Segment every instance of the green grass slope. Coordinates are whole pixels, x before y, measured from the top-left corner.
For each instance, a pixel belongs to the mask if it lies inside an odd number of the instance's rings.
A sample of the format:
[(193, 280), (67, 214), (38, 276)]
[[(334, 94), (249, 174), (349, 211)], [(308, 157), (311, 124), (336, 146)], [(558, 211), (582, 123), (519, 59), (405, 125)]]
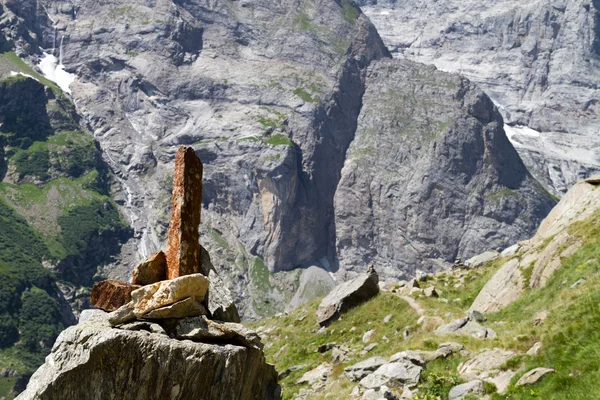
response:
[[(493, 385), (485, 384), (490, 399), (600, 399), (600, 264), (600, 215), (569, 226), (569, 233), (585, 243), (574, 255), (562, 259), (562, 267), (552, 275), (546, 287), (527, 291), (520, 299), (502, 311), (487, 315), (488, 321), (483, 325), (493, 329), (499, 336), (491, 341), (462, 336), (438, 336), (431, 333), (438, 325), (464, 316), (473, 300), (487, 281), (506, 259), (494, 262), (474, 271), (450, 272), (436, 275), (428, 280), (422, 287), (433, 285), (441, 292), (440, 298), (429, 298), (416, 294), (412, 296), (425, 317), (418, 323), (420, 314), (410, 306), (401, 293), (383, 292), (377, 297), (347, 313), (323, 332), (318, 332), (315, 313), (319, 301), (314, 301), (290, 313), (253, 324), (267, 343), (265, 351), (268, 361), (274, 364), (279, 372), (298, 365), (303, 366), (281, 381), (285, 399), (292, 399), (303, 389), (310, 389), (307, 385), (299, 385), (295, 382), (306, 372), (325, 362), (331, 362), (331, 351), (321, 354), (316, 351), (318, 346), (327, 343), (335, 343), (351, 348), (348, 361), (334, 366), (333, 372), (323, 388), (308, 397), (318, 399), (348, 399), (357, 383), (349, 381), (342, 373), (345, 367), (375, 355), (389, 357), (395, 353), (406, 349), (435, 350), (443, 342), (454, 341), (464, 345), (467, 353), (454, 355), (428, 364), (422, 375), (416, 399), (447, 399), (451, 387), (464, 382), (457, 372), (457, 366), (484, 349), (499, 348), (512, 350), (519, 355), (501, 368), (517, 371), (505, 394), (497, 394)], [(526, 372), (537, 367), (554, 368), (556, 372), (546, 376), (537, 383), (529, 386), (515, 387), (517, 380)], [(361, 353), (366, 345), (362, 342), (363, 333), (375, 329), (375, 335), (371, 342), (379, 344), (368, 354)], [(535, 342), (541, 342), (542, 348), (536, 357), (525, 354)], [(535, 319), (543, 311), (549, 316), (541, 323), (534, 324)], [(402, 333), (407, 326), (412, 333), (404, 340)], [(391, 322), (383, 323), (384, 316), (393, 314)], [(586, 279), (579, 286), (571, 287), (581, 279)]]

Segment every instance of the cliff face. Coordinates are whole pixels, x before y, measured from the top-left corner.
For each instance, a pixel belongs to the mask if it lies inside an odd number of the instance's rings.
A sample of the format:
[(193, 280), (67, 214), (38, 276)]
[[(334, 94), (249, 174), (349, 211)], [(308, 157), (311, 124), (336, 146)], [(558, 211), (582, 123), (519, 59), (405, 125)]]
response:
[(555, 203), (538, 182), (533, 179), (503, 131), (503, 120), (489, 98), (474, 85), (464, 78), (408, 61), (385, 60), (373, 63), (367, 72), (366, 89), (355, 138), (350, 147), (335, 198), (337, 248), (341, 265), (348, 269), (360, 271), (372, 261), (383, 275), (401, 276), (403, 272), (414, 272), (414, 268), (431, 269), (457, 257), (470, 257), (486, 246), (502, 249), (523, 238), (525, 232), (531, 235)]
[[(343, 184), (338, 188), (347, 155), (360, 121), (367, 121), (372, 113), (383, 120), (364, 125), (352, 152), (360, 152), (366, 131), (382, 128), (397, 122), (389, 107), (397, 107), (391, 102), (379, 111), (374, 88), (385, 89), (385, 81), (373, 82), (373, 97), (363, 103), (366, 69), (373, 61), (391, 57), (373, 26), (352, 1), (317, 0), (299, 3), (259, 1), (216, 3), (197, 0), (182, 2), (81, 1), (76, 3), (46, 0), (39, 2), (35, 18), (18, 19), (31, 38), (13, 42), (23, 52), (37, 39), (48, 52), (53, 52), (76, 79), (68, 88), (84, 120), (97, 139), (120, 184), (116, 199), (130, 219), (136, 235), (123, 249), (120, 262), (101, 268), (98, 276), (124, 279), (140, 259), (153, 253), (165, 242), (167, 226), (154, 221), (166, 221), (172, 176), (168, 168), (179, 145), (192, 145), (205, 164), (202, 242), (211, 253), (216, 267), (226, 276), (239, 305), (245, 297), (255, 299), (240, 310), (248, 318), (280, 311), (298, 285), (298, 272), (279, 275), (275, 282), (270, 274), (313, 264), (329, 270), (363, 268), (365, 259), (382, 261), (391, 275), (397, 275), (416, 257), (452, 259), (457, 255), (470, 255), (530, 235), (538, 217), (546, 211), (547, 197), (536, 203), (530, 184), (521, 192), (525, 205), (517, 206), (511, 201), (506, 212), (480, 204), (472, 206), (467, 195), (456, 196), (455, 219), (461, 221), (460, 230), (448, 237), (437, 236), (432, 226), (444, 218), (432, 215), (425, 238), (411, 237), (388, 248), (389, 236), (398, 228), (372, 229), (379, 217), (350, 220), (345, 215), (360, 210), (342, 202), (352, 173), (347, 166)], [(471, 182), (483, 171), (480, 127), (468, 126), (469, 134), (453, 129), (454, 145), (466, 148), (452, 156), (469, 158), (467, 178), (452, 170), (444, 179)], [(489, 147), (500, 160), (513, 160), (517, 173), (516, 181), (496, 183), (490, 174), (483, 174), (477, 187), (520, 189), (526, 173), (508, 142)], [(410, 208), (410, 199), (390, 198), (380, 204), (382, 212), (406, 214), (406, 221), (435, 213), (418, 207)], [(438, 104), (422, 113), (438, 112), (451, 114), (455, 120), (468, 109)], [(352, 230), (360, 231), (362, 225), (368, 228), (358, 236), (382, 235), (378, 247), (348, 236)], [(430, 125), (412, 123), (415, 144), (432, 133)], [(376, 149), (386, 161), (402, 142), (391, 136), (389, 146)], [(419, 196), (438, 196), (448, 187), (423, 189)], [(473, 214), (491, 217), (467, 228)], [(434, 159), (435, 150), (423, 146), (422, 157)], [(404, 76), (390, 72), (390, 81), (399, 86)], [(421, 244), (445, 243), (438, 251)], [(490, 240), (475, 237), (475, 231), (482, 231)], [(503, 224), (513, 226), (504, 233), (497, 233)], [(417, 63), (412, 69), (433, 73)], [(493, 128), (495, 138), (501, 136), (501, 127)], [(373, 174), (358, 179), (370, 183)], [(491, 113), (491, 104), (485, 104), (486, 112)], [(409, 157), (396, 163), (415, 161)], [(415, 225), (411, 233), (424, 229)], [(398, 179), (396, 186), (409, 183)]]
[(498, 107), (506, 122), (510, 127), (507, 131), (512, 142), (534, 176), (555, 194), (562, 195), (576, 182), (600, 170), (598, 109), (600, 76), (598, 69), (599, 58), (600, 6), (597, 1), (549, 1), (541, 0), (522, 2), (511, 0), (493, 2), (484, 0), (467, 1), (359, 0), (363, 10), (375, 25), (394, 56), (435, 65), (442, 70), (460, 73), (479, 85)]

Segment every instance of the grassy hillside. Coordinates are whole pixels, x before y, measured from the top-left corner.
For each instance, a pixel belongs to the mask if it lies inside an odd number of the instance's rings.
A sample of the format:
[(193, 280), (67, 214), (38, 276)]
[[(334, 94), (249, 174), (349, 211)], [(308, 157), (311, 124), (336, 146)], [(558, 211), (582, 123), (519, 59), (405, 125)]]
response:
[[(484, 349), (499, 348), (511, 350), (519, 354), (501, 368), (516, 371), (505, 394), (497, 394), (493, 385), (485, 384), (491, 399), (600, 399), (600, 360), (597, 356), (600, 350), (600, 215), (569, 227), (570, 232), (585, 243), (573, 256), (563, 259), (562, 268), (555, 272), (545, 288), (529, 290), (516, 302), (501, 312), (487, 315), (488, 321), (482, 325), (492, 328), (499, 336), (491, 341), (462, 336), (437, 336), (431, 332), (441, 324), (464, 316), (476, 295), (491, 276), (505, 260), (499, 260), (475, 271), (451, 272), (434, 276), (424, 286), (434, 285), (441, 293), (440, 298), (428, 298), (416, 294), (412, 295), (420, 312), (409, 305), (400, 293), (384, 292), (370, 301), (350, 311), (323, 332), (319, 332), (315, 314), (319, 301), (315, 301), (290, 313), (257, 323), (254, 327), (258, 329), (267, 345), (266, 352), (268, 360), (281, 372), (293, 366), (303, 366), (282, 380), (285, 399), (293, 399), (299, 392), (311, 389), (307, 384), (299, 385), (295, 382), (306, 372), (325, 362), (331, 362), (331, 350), (322, 354), (317, 352), (317, 346), (328, 343), (348, 346), (350, 350), (348, 362), (334, 364), (332, 373), (322, 388), (308, 394), (306, 398), (325, 399), (347, 399), (357, 384), (347, 379), (342, 373), (345, 367), (375, 355), (389, 357), (395, 353), (406, 349), (435, 350), (443, 342), (453, 341), (463, 344), (467, 352), (430, 362), (422, 374), (416, 399), (447, 399), (449, 390), (454, 386), (464, 382), (456, 371), (459, 365)], [(526, 372), (536, 367), (554, 368), (556, 372), (546, 376), (535, 385), (515, 387), (517, 380)], [(379, 344), (367, 354), (362, 353), (366, 345), (362, 340), (364, 333), (374, 329), (376, 333), (370, 343)], [(537, 342), (542, 342), (541, 350), (535, 357), (524, 354)], [(540, 312), (546, 312), (548, 316), (542, 323), (533, 324)], [(403, 333), (407, 326), (411, 334), (403, 340)], [(579, 286), (570, 287), (581, 279), (586, 279)], [(389, 323), (384, 322), (385, 316), (392, 314)], [(421, 313), (425, 316), (418, 322)]]
[[(97, 266), (108, 261), (119, 249), (120, 243), (127, 238), (129, 232), (109, 194), (110, 174), (92, 137), (81, 130), (74, 107), (55, 85), (40, 76), (12, 53), (0, 54), (0, 71), (5, 77), (0, 80), (0, 369), (0, 397), (12, 398), (14, 386), (22, 388), (30, 375), (42, 362), (57, 336), (64, 327), (75, 322), (69, 303), (77, 303), (77, 294), (85, 293), (91, 285)], [(21, 72), (31, 76), (7, 76), (7, 71)], [(64, 292), (75, 292), (66, 298)]]

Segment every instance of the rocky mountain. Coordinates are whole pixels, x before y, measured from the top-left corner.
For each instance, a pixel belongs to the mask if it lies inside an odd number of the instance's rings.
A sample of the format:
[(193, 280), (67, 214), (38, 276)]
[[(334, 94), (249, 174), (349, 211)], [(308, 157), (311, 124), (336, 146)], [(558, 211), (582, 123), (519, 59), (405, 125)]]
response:
[[(177, 145), (192, 145), (205, 164), (203, 242), (239, 299), (254, 298), (241, 312), (247, 317), (267, 315), (282, 308), (301, 281), (297, 267), (314, 265), (333, 272), (342, 267), (340, 275), (364, 268), (366, 259), (381, 262), (383, 275), (398, 276), (417, 267), (434, 269), (458, 256), (471, 256), (489, 247), (501, 247), (530, 236), (553, 202), (530, 178), (502, 133), (500, 117), (487, 102), (468, 119), (469, 107), (457, 105), (470, 95), (470, 84), (414, 64), (415, 77), (440, 79), (441, 87), (423, 89), (434, 97), (438, 91), (455, 100), (449, 104), (419, 104), (432, 109), (402, 108), (402, 98), (389, 97), (383, 110), (403, 112), (405, 124), (378, 110), (376, 91), (385, 86), (386, 79), (367, 72), (373, 61), (391, 56), (371, 23), (351, 1), (320, 0), (301, 2), (248, 1), (227, 3), (159, 1), (150, 5), (145, 2), (40, 1), (37, 5), (6, 3), (17, 16), (33, 8), (37, 17), (19, 19), (29, 33), (13, 43), (35, 63), (37, 55), (29, 50), (36, 43), (60, 59), (56, 70), (75, 80), (67, 85), (79, 112), (101, 147), (123, 190), (116, 196), (136, 233), (124, 248), (120, 262), (103, 268), (97, 277), (125, 278), (140, 259), (153, 253), (164, 244), (167, 226), (152, 222), (166, 219), (171, 177), (168, 172)], [(404, 128), (414, 130), (413, 152), (421, 151), (423, 162), (433, 166), (436, 141), (420, 142), (438, 129), (443, 137), (454, 137), (452, 146), (465, 146), (465, 151), (450, 155), (448, 165), (462, 157), (472, 157), (469, 163), (433, 178), (413, 193), (416, 197), (396, 198), (391, 192), (410, 182), (382, 175), (361, 177), (360, 186), (384, 180), (386, 200), (374, 201), (374, 207), (399, 211), (395, 223), (380, 230), (378, 216), (352, 220), (347, 215), (371, 210), (344, 201), (346, 192), (355, 190), (351, 169), (360, 152), (367, 152), (364, 135), (374, 131), (397, 147)], [(460, 228), (449, 237), (434, 232), (431, 224), (447, 219), (432, 209), (446, 190), (456, 190), (446, 210), (448, 226), (460, 220)], [(421, 157), (381, 150), (372, 156), (401, 170)], [(402, 226), (430, 213), (429, 232), (417, 224), (404, 233), (405, 243), (390, 239), (405, 230)], [(498, 167), (507, 162), (514, 165), (516, 176), (507, 180), (497, 174)], [(442, 120), (420, 121), (445, 105), (450, 109)], [(385, 73), (398, 87), (404, 75), (391, 67)], [(409, 211), (407, 205), (417, 198), (427, 198), (437, 196)], [(464, 136), (458, 135), (454, 121), (462, 121), (464, 112)], [(490, 190), (492, 199), (484, 202), (483, 190)], [(482, 158), (490, 150), (498, 160)], [(423, 255), (425, 262), (415, 266), (414, 260)], [(359, 226), (361, 238), (352, 233)], [(468, 190), (479, 190), (469, 198)]]
[(337, 252), (342, 269), (360, 272), (371, 262), (383, 276), (410, 276), (418, 269), (429, 270), (442, 268), (447, 260), (469, 257), (489, 248), (501, 250), (522, 239), (524, 232), (533, 232), (555, 203), (542, 186), (532, 177), (504, 133), (502, 117), (487, 96), (466, 79), (412, 62), (391, 59), (372, 63), (367, 73), (365, 94), (354, 141), (350, 145), (334, 201)]
[(600, 41), (600, 5), (595, 1), (582, 0), (570, 1), (538, 0), (525, 2), (510, 0), (496, 1), (474, 0), (427, 1), (405, 0), (359, 0), (358, 3), (377, 28), (384, 41), (394, 56), (434, 65), (441, 70), (459, 73), (479, 85), (498, 107), (507, 125), (506, 131), (515, 147), (534, 176), (556, 195), (562, 195), (576, 182), (600, 170), (598, 123)]

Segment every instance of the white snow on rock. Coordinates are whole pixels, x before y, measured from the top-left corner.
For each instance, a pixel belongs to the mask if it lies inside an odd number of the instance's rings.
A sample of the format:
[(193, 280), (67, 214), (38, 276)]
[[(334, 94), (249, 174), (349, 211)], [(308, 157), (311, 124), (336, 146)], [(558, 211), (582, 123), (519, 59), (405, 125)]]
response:
[(64, 65), (60, 64), (55, 56), (44, 52), (40, 62), (39, 67), (45, 77), (54, 82), (65, 92), (71, 94), (70, 86), (76, 78), (75, 74), (68, 73), (64, 68)]
[(515, 147), (522, 146), (522, 143), (514, 139), (515, 135), (521, 135), (525, 136), (538, 138), (540, 136), (540, 132), (537, 131), (525, 126), (514, 126), (504, 125), (504, 129), (507, 137)]
[(11, 76), (24, 76), (33, 79), (37, 81), (39, 81), (38, 79), (31, 75), (20, 72), (12, 71), (10, 73)]

